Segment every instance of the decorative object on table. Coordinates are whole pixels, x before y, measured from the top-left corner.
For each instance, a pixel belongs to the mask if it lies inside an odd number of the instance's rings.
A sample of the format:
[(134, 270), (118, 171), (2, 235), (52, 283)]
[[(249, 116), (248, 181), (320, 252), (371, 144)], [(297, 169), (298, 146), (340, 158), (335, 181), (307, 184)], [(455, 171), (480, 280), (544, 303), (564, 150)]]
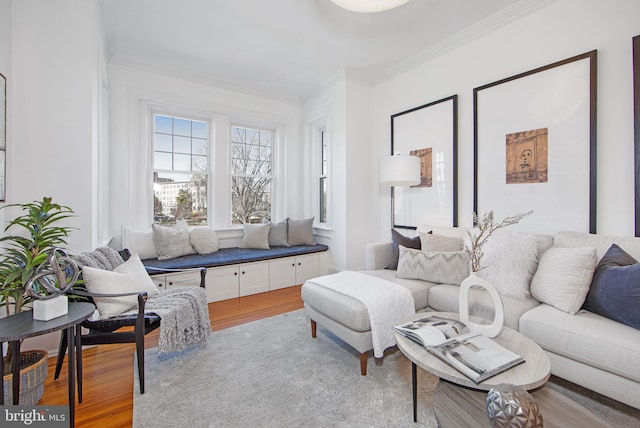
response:
[[(483, 253), (483, 247), (495, 231), (518, 223), (534, 211), (531, 211), (507, 217), (500, 222), (496, 222), (493, 211), (489, 211), (480, 218), (476, 212), (473, 217), (475, 227), (473, 231), (468, 231), (469, 244), (464, 246), (471, 260), (471, 275), (461, 283), (459, 295), (459, 306), (460, 320), (467, 325), (472, 331), (484, 334), (489, 337), (496, 337), (501, 331), (504, 321), (504, 310), (502, 300), (496, 288), (484, 279), (478, 277), (476, 273), (486, 267), (481, 264)], [(470, 320), (469, 307), (469, 295), (470, 289), (475, 286), (482, 287), (488, 291), (492, 299), (495, 310), (494, 320), (490, 325), (474, 323)]]
[(79, 273), (79, 269), (76, 263), (69, 257), (65, 251), (59, 248), (54, 248), (50, 250), (48, 258), (37, 268), (35, 273), (29, 279), (25, 287), (27, 294), (34, 299), (33, 306), (33, 317), (35, 320), (46, 321), (64, 315), (68, 313), (68, 299), (65, 294), (71, 289), (78, 279)]
[[(510, 210), (521, 211), (529, 207), (536, 207), (537, 215), (532, 229), (549, 231), (574, 230), (596, 233), (596, 146), (597, 50), (588, 52), (474, 88), (473, 93), (474, 115), (474, 182), (473, 211), (484, 212), (492, 208), (499, 216)], [(565, 197), (569, 188), (571, 196)]]
[[(438, 226), (457, 226), (458, 219), (457, 210), (457, 107), (458, 103), (457, 94), (449, 97), (432, 102), (391, 115), (391, 153), (401, 153), (415, 155), (421, 159), (418, 183), (411, 184), (412, 187), (396, 187), (391, 189), (392, 217), (392, 226), (399, 228), (414, 228), (421, 224), (428, 224)], [(432, 186), (428, 186), (429, 180), (429, 167), (428, 162), (431, 157)]]
[[(58, 223), (73, 216), (73, 211), (68, 207), (53, 203), (51, 197), (43, 197), (42, 201), (35, 201), (30, 203), (5, 205), (2, 209), (11, 207), (20, 209), (23, 214), (10, 221), (4, 230), (8, 234), (0, 239), (0, 243), (3, 247), (0, 256), (0, 306), (5, 306), (7, 316), (19, 313), (34, 300), (33, 296), (27, 293), (26, 288), (29, 279), (35, 275), (38, 269), (48, 258), (53, 249), (66, 244), (66, 239), (73, 228)], [(10, 347), (4, 360), (5, 375), (10, 373), (13, 356)], [(14, 228), (20, 228), (27, 233), (13, 233)]]
[(531, 395), (524, 388), (509, 384), (500, 384), (490, 390), (487, 395), (486, 404), (487, 413), (494, 428), (543, 428), (543, 418), (538, 406)]

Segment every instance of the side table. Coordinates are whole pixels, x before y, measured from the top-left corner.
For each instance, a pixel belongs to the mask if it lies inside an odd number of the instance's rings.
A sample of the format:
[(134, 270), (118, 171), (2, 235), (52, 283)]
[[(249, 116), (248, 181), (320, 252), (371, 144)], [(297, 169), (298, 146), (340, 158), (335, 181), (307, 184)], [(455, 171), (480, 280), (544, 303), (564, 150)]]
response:
[[(80, 335), (74, 331), (80, 329), (80, 323), (89, 318), (95, 310), (95, 306), (91, 303), (77, 302), (68, 303), (68, 314), (48, 321), (40, 321), (34, 320), (31, 311), (26, 311), (0, 319), (0, 372), (4, 370), (4, 357), (1, 345), (5, 342), (9, 342), (14, 356), (19, 356), (21, 340), (61, 330), (67, 335), (68, 353), (68, 383), (70, 414), (70, 426), (74, 427), (75, 417), (75, 388), (76, 380), (75, 376), (77, 367), (79, 387), (79, 397), (81, 402), (81, 389), (82, 371), (81, 364), (82, 352), (80, 344), (75, 342)], [(13, 405), (19, 405), (20, 379), (20, 363), (19, 358), (14, 358), (12, 366), (13, 379)], [(0, 405), (4, 405), (4, 383), (0, 381)], [(77, 356), (74, 354), (77, 348)]]

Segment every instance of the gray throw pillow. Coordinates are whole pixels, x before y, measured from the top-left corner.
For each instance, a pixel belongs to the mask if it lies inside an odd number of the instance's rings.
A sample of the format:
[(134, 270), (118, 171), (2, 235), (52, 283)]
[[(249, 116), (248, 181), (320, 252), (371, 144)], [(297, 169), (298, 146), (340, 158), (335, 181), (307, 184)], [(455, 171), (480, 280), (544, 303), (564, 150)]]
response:
[(306, 245), (316, 245), (313, 235), (313, 226), (314, 216), (308, 219), (298, 220), (287, 219), (288, 225), (288, 242), (289, 246)]
[(405, 236), (400, 233), (394, 229), (391, 229), (392, 235), (392, 253), (391, 258), (389, 262), (385, 269), (396, 270), (398, 266), (399, 254), (399, 246), (401, 245), (405, 247), (420, 250), (421, 248), (421, 241), (420, 236), (413, 237), (413, 238)]
[(270, 223), (249, 224), (245, 223), (243, 226), (243, 238), (239, 248), (268, 249), (270, 248), (268, 240), (268, 236), (271, 225)]
[(269, 246), (273, 247), (280, 246), (289, 247), (288, 240), (288, 232), (287, 234), (288, 225), (287, 220), (285, 220), (276, 224), (272, 224), (269, 232), (268, 237)]
[(421, 246), (421, 250), (429, 253), (436, 252), (453, 252), (462, 251), (464, 248), (464, 240), (460, 238), (434, 234), (421, 232), (420, 234)]
[(214, 229), (207, 226), (198, 226), (191, 229), (190, 234), (190, 243), (199, 254), (207, 254), (219, 251), (219, 241), (216, 233)]
[(409, 279), (418, 279), (435, 283), (440, 283), (460, 285), (462, 281), (468, 277), (469, 273), (469, 254), (465, 251), (427, 253), (420, 250), (410, 249), (400, 246), (399, 249), (400, 254), (396, 276), (400, 278)]
[(188, 226), (184, 220), (177, 220), (175, 227), (169, 227), (152, 224), (152, 228), (154, 236), (154, 240), (158, 254), (158, 260), (165, 260), (185, 255), (197, 253), (190, 243)]

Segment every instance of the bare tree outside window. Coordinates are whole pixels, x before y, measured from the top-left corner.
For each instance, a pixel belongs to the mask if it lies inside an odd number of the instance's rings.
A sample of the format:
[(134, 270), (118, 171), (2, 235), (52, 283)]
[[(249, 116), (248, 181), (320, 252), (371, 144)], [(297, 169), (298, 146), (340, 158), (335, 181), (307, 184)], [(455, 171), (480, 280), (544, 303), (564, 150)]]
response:
[(273, 131), (254, 129), (244, 127), (232, 126), (232, 155), (231, 181), (232, 203), (232, 223), (236, 224), (265, 222), (271, 220), (271, 199), (273, 178), (272, 173), (272, 163)]

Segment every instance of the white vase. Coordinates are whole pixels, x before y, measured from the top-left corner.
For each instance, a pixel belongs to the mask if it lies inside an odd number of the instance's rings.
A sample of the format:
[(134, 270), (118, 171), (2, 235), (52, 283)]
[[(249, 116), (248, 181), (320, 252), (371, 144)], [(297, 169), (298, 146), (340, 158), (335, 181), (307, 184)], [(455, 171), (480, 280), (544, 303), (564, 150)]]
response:
[[(461, 283), (459, 297), (459, 309), (460, 321), (467, 325), (471, 331), (483, 334), (491, 338), (496, 337), (500, 332), (504, 323), (504, 310), (502, 300), (496, 289), (488, 282), (480, 278), (474, 273), (473, 273)], [(494, 319), (492, 324), (480, 324), (470, 321), (469, 316), (469, 292), (472, 286), (478, 286), (487, 290), (492, 298), (495, 311)]]

